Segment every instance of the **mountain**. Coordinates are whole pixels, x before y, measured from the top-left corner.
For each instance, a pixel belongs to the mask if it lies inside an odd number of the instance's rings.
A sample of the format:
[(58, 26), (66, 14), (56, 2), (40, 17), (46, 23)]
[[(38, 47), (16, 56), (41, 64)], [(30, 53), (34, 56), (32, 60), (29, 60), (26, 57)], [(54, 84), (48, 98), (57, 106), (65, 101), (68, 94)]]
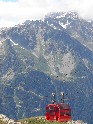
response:
[(60, 30), (62, 30), (63, 27), (70, 35), (72, 37), (76, 39), (86, 47), (90, 49), (92, 52), (93, 50), (93, 46), (92, 48), (93, 42), (92, 43), (93, 35), (93, 21), (87, 21), (79, 17), (78, 13), (74, 12), (75, 11), (72, 11), (68, 12), (64, 12), (54, 13), (56, 14), (52, 13), (50, 15), (46, 16), (45, 20), (47, 23), (48, 24), (51, 26)]
[(93, 44), (92, 40), (93, 34), (92, 36), (93, 30), (93, 21), (87, 21), (79, 17), (76, 12), (70, 11), (72, 12), (63, 12), (51, 13), (45, 16), (44, 20), (40, 20), (32, 21), (28, 20), (22, 24), (9, 28), (5, 28), (0, 30), (0, 113), (6, 115), (10, 118), (20, 119), (22, 118), (41, 115), (45, 115), (45, 106), (50, 103), (52, 99), (51, 94), (55, 91), (57, 102), (60, 102), (60, 92), (64, 91), (66, 94), (65, 98), (70, 98), (73, 100), (65, 101), (70, 103), (72, 110), (72, 116), (74, 120), (82, 120), (91, 124), (93, 123), (92, 114), (93, 116), (93, 109), (92, 105), (93, 101), (93, 85), (92, 81), (93, 77), (93, 49), (92, 44)]

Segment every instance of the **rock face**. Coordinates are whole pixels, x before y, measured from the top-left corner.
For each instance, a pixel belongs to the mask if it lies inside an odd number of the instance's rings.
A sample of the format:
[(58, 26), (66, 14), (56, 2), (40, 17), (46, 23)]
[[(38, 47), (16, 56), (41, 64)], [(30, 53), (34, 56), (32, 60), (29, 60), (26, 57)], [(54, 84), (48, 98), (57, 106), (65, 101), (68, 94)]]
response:
[[(63, 91), (67, 94), (66, 98), (73, 98), (69, 102), (72, 108), (72, 113), (73, 119), (83, 120), (89, 124), (93, 123), (92, 114), (93, 116), (93, 109), (92, 105), (93, 101), (93, 85), (92, 81), (93, 77), (93, 46), (92, 48), (93, 40), (92, 42), (93, 36), (93, 22), (89, 22), (80, 18), (76, 12), (69, 12), (67, 13), (63, 12), (58, 13), (51, 13), (45, 17), (44, 21), (40, 20), (34, 21), (27, 21), (20, 25), (10, 28), (6, 28), (0, 31), (0, 112), (8, 116), (8, 117), (17, 119), (45, 114), (45, 108), (46, 104), (50, 103), (52, 98), (51, 97), (52, 92), (56, 93), (57, 102), (60, 102), (60, 92)], [(73, 100), (74, 97), (78, 100)], [(44, 96), (49, 96), (47, 98)]]
[[(24, 121), (20, 120), (22, 121), (14, 120), (13, 120), (2, 114), (0, 114), (0, 124), (2, 123), (3, 124), (28, 124), (29, 123), (29, 119), (32, 119), (30, 118), (27, 119), (26, 117), (26, 121), (24, 118)], [(71, 120), (73, 121), (68, 121), (67, 124), (86, 124), (88, 123), (84, 123), (84, 122), (80, 120), (75, 121)], [(42, 119), (42, 121), (43, 119), (42, 124), (46, 121), (44, 115), (43, 118), (42, 116), (38, 116), (38, 117), (33, 118), (36, 124), (36, 119), (38, 124), (38, 120), (39, 121)], [(46, 122), (46, 123), (47, 123), (48, 122)]]
[(2, 114), (0, 114), (0, 121), (2, 121), (2, 123), (9, 124), (14, 124), (14, 120), (10, 119), (4, 115)]

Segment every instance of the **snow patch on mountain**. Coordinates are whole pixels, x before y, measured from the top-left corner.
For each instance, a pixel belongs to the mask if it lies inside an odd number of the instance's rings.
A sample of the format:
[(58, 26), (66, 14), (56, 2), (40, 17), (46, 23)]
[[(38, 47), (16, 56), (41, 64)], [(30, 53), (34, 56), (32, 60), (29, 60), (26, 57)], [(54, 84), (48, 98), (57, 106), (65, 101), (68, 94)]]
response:
[(21, 47), (21, 49), (26, 49), (22, 47)]
[(0, 45), (2, 45), (2, 41), (0, 41)]
[(69, 24), (70, 25), (70, 23), (68, 21), (68, 19), (66, 24), (64, 24), (64, 23), (59, 21), (59, 23), (65, 30)]
[(63, 12), (55, 18), (59, 19), (66, 16), (67, 12)]
[(15, 43), (11, 38), (10, 41), (14, 44), (11, 46), (16, 45), (17, 47), (18, 43)]
[(51, 24), (49, 25), (55, 29), (57, 29), (55, 25)]

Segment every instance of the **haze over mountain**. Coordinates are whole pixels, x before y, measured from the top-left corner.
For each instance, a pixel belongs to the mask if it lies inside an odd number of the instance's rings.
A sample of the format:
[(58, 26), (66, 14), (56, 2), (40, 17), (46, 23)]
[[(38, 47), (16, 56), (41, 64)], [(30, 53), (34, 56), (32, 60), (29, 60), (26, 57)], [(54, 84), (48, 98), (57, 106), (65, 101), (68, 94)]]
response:
[(73, 10), (79, 13), (79, 16), (83, 18), (84, 19), (89, 20), (93, 20), (93, 0), (87, 1), (89, 0), (0, 0), (0, 28), (3, 27), (9, 27), (14, 26), (14, 25), (23, 23), (26, 20), (33, 20), (31, 19), (36, 20), (42, 18), (44, 18), (45, 15), (50, 12), (70, 11)]
[[(51, 93), (54, 92), (56, 93), (57, 102), (60, 102), (60, 92), (63, 91), (67, 94), (66, 97), (69, 98), (75, 98), (78, 100), (71, 100), (65, 102), (69, 102), (72, 108), (72, 115), (74, 120), (82, 120), (91, 124), (93, 123), (92, 114), (93, 116), (93, 109), (92, 105), (93, 101), (93, 85), (92, 81), (93, 77), (93, 46), (92, 48), (93, 40), (92, 42), (93, 36), (93, 21), (87, 21), (79, 17), (77, 13), (73, 11), (63, 12), (51, 13), (45, 16), (44, 20), (39, 20), (33, 21), (27, 20), (21, 25), (17, 25), (11, 28), (7, 28), (1, 29), (0, 34), (0, 113), (4, 114), (11, 118), (15, 118), (17, 119), (45, 114), (45, 105), (51, 102)], [(50, 96), (47, 98), (44, 96)]]

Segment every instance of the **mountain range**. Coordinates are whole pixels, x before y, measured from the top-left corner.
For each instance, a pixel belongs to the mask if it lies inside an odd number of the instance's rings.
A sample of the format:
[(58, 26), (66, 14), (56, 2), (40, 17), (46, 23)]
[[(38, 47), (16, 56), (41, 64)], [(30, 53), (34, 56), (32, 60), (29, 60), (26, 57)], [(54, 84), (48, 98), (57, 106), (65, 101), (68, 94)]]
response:
[(36, 116), (41, 115), (45, 115), (45, 105), (51, 103), (52, 97), (51, 95), (54, 91), (56, 94), (56, 101), (60, 103), (60, 92), (65, 92), (65, 97), (70, 99), (69, 101), (65, 101), (71, 105), (72, 111), (72, 116), (74, 120), (82, 120), (91, 124), (93, 123), (93, 106), (92, 108), (93, 100), (93, 82), (92, 84), (93, 75), (93, 21), (87, 21), (79, 17), (78, 13), (73, 11), (68, 12), (61, 12), (51, 13), (47, 14), (43, 20), (38, 20), (34, 21), (26, 20), (23, 24), (17, 25), (13, 27), (7, 28), (1, 28), (0, 31), (0, 113), (4, 114), (11, 118), (20, 119), (26, 117)]

